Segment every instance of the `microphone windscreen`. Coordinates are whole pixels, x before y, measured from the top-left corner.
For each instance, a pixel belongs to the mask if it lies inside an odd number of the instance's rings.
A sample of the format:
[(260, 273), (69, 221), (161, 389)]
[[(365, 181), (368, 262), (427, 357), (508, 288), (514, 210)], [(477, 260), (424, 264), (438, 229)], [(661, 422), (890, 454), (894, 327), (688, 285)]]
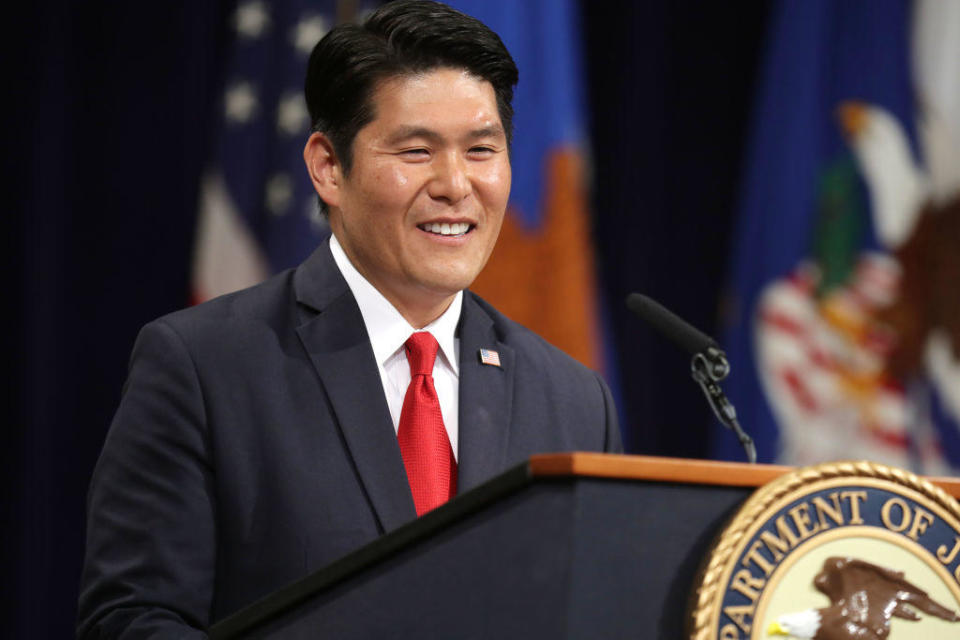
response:
[(626, 299), (627, 307), (666, 337), (691, 354), (701, 353), (710, 347), (720, 348), (715, 341), (649, 297), (636, 293), (630, 293)]

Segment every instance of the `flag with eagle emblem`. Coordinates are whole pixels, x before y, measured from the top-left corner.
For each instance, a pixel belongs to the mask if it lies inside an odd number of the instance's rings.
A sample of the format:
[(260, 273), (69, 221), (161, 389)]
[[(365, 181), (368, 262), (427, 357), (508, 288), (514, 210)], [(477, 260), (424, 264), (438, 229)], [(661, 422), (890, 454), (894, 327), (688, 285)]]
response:
[[(745, 428), (756, 436), (761, 460), (801, 465), (843, 458), (865, 458), (928, 473), (947, 473), (960, 465), (960, 3), (900, 0), (837, 2), (815, 0), (780, 2), (773, 13), (745, 169), (739, 226), (735, 239), (726, 342), (735, 369), (727, 387)], [(715, 439), (715, 455), (729, 459), (737, 454), (728, 438)]]

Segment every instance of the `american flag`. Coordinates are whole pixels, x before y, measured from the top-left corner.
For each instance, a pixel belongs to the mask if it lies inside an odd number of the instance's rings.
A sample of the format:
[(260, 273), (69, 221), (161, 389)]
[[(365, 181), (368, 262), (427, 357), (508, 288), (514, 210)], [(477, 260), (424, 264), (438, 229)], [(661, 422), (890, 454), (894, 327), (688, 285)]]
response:
[(481, 348), (479, 351), (480, 360), (482, 364), (492, 365), (494, 366), (501, 367), (500, 357), (497, 351)]
[(320, 215), (317, 200), (302, 161), (302, 151), (309, 133), (309, 118), (303, 95), (303, 82), (309, 53), (324, 34), (337, 22), (361, 19), (379, 3), (353, 0), (273, 0), (240, 0), (232, 19), (234, 41), (227, 70), (216, 153), (203, 178), (195, 247), (192, 284), (194, 300), (198, 302), (257, 283), (272, 274), (301, 262), (330, 233), (325, 219)]

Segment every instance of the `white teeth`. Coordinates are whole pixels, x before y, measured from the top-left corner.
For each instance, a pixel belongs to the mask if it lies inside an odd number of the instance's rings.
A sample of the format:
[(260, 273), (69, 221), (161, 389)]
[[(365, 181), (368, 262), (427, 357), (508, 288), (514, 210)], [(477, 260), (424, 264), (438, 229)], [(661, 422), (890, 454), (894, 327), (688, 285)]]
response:
[(461, 235), (467, 232), (470, 227), (469, 223), (427, 223), (419, 226), (422, 230), (446, 236), (454, 236)]

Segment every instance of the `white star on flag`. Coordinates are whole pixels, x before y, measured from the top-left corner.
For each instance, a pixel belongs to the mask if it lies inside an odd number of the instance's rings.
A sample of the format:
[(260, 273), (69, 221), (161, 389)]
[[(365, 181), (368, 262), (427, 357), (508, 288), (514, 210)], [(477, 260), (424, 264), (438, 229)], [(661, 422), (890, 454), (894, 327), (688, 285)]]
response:
[(253, 0), (239, 5), (236, 11), (234, 21), (235, 27), (237, 31), (242, 37), (250, 39), (255, 39), (264, 34), (270, 24), (270, 17), (268, 12), (264, 3), (258, 0)]
[(235, 123), (244, 123), (249, 121), (254, 115), (258, 106), (258, 99), (251, 84), (247, 82), (238, 82), (228, 89), (225, 95), (225, 102), (226, 116), (229, 121)]
[(329, 29), (327, 20), (322, 16), (318, 14), (312, 14), (299, 21), (293, 31), (292, 40), (294, 48), (303, 55), (309, 55), (315, 46), (326, 33)]
[(277, 111), (277, 125), (279, 130), (284, 133), (291, 135), (297, 135), (305, 132), (308, 124), (309, 118), (304, 99), (302, 94), (298, 92), (291, 92), (281, 96)]

